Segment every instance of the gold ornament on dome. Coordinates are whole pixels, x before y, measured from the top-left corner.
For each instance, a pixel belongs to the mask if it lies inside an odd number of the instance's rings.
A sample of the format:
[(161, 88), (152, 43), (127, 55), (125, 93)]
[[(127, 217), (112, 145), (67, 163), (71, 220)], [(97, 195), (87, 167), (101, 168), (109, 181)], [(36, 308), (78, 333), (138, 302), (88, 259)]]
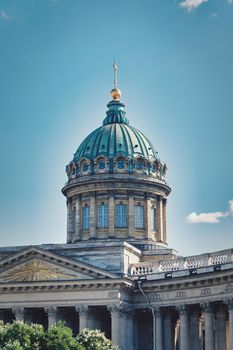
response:
[(5, 281), (20, 282), (29, 282), (42, 281), (51, 280), (66, 279), (75, 278), (76, 276), (74, 275), (66, 274), (62, 272), (57, 269), (50, 266), (44, 262), (41, 261), (37, 259), (34, 259), (8, 273), (4, 276)]
[(114, 87), (111, 91), (111, 93), (113, 100), (119, 100), (121, 96), (121, 92), (117, 87), (117, 77), (118, 67), (116, 61), (115, 61), (113, 65), (114, 71)]
[(111, 90), (111, 93), (113, 100), (119, 100), (121, 96), (121, 91), (119, 89), (115, 88)]

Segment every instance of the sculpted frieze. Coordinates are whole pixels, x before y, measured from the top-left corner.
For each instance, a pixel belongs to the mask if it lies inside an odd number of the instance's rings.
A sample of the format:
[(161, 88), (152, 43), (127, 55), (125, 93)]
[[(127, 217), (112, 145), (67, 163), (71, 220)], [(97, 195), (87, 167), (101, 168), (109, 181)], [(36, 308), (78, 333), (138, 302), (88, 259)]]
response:
[(72, 274), (65, 273), (57, 268), (53, 267), (45, 262), (35, 258), (28, 262), (4, 274), (3, 279), (4, 281), (19, 282), (24, 282), (31, 281), (29, 282), (38, 281), (50, 280), (65, 279), (71, 279), (77, 277)]
[(176, 293), (176, 297), (177, 299), (186, 297), (187, 296), (186, 291), (179, 291)]
[(161, 301), (161, 294), (157, 292), (152, 294), (151, 294), (149, 298), (151, 303), (152, 302)]
[(201, 288), (200, 295), (201, 296), (207, 296), (211, 294), (212, 293), (210, 288), (203, 288), (202, 290)]

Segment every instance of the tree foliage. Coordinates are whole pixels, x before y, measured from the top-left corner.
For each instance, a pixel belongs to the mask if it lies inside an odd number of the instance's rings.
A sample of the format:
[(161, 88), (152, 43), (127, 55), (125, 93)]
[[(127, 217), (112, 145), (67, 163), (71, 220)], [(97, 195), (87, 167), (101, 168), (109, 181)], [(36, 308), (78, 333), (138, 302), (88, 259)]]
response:
[(63, 322), (59, 322), (53, 326), (47, 331), (45, 331), (42, 325), (34, 324), (29, 325), (23, 322), (15, 321), (11, 324), (5, 324), (0, 320), (0, 349), (3, 350), (119, 350), (117, 347), (112, 345), (111, 341), (106, 338), (104, 334), (97, 330), (93, 330), (85, 329), (75, 338), (71, 329), (65, 326)]
[(73, 333), (71, 329), (67, 327), (65, 327), (64, 323), (60, 322), (55, 325), (49, 329), (46, 335), (46, 350), (84, 350), (84, 348), (80, 345), (79, 344), (73, 336)]
[(102, 333), (98, 330), (83, 329), (77, 337), (77, 342), (84, 346), (86, 350), (119, 350), (117, 346), (113, 346), (111, 341), (105, 337), (104, 333)]

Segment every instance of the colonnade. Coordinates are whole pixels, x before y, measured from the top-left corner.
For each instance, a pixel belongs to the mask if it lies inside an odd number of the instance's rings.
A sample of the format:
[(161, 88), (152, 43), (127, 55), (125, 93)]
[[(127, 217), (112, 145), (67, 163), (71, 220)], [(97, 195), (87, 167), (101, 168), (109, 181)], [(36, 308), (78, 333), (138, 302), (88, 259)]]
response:
[(153, 322), (155, 322), (156, 342), (156, 350), (233, 350), (233, 301), (231, 300), (225, 303), (221, 302), (217, 303), (206, 303), (199, 305), (190, 306), (183, 304), (169, 310), (163, 311), (163, 308), (156, 308), (155, 315)]
[[(106, 335), (112, 339), (113, 343), (119, 345), (121, 350), (152, 350), (153, 346), (152, 341), (138, 344), (139, 328), (138, 318), (140, 313), (142, 321), (149, 320), (155, 332), (155, 340), (156, 350), (233, 350), (233, 299), (223, 303), (207, 303), (200, 305), (194, 305), (190, 306), (182, 304), (178, 306), (154, 308), (154, 317), (145, 308), (143, 313), (143, 309), (135, 310), (126, 306), (118, 305), (108, 305), (103, 307), (105, 314), (101, 316), (105, 320), (101, 319), (97, 322), (94, 316), (92, 308), (86, 305), (74, 305), (73, 310), (77, 316), (78, 323), (77, 332), (85, 328), (98, 329), (107, 333)], [(44, 308), (44, 312), (47, 317), (48, 328), (55, 324), (59, 319), (59, 307), (53, 306)], [(26, 317), (25, 309), (21, 307), (10, 309), (17, 321), (29, 321)], [(4, 319), (4, 309), (0, 310), (0, 319)], [(109, 332), (103, 324), (106, 319), (109, 327)], [(139, 333), (146, 338), (146, 334)]]

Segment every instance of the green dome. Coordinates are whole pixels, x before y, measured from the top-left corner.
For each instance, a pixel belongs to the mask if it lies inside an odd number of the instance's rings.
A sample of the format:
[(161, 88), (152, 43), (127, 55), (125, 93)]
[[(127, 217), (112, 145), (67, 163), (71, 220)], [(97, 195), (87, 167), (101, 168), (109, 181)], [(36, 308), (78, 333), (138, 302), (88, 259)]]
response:
[(150, 141), (138, 130), (130, 125), (125, 113), (124, 104), (115, 98), (107, 105), (108, 109), (102, 126), (98, 128), (88, 135), (80, 145), (77, 150), (72, 161), (67, 165), (66, 170), (69, 180), (73, 181), (77, 177), (81, 176), (111, 173), (116, 173), (135, 174), (153, 177), (165, 181), (166, 165), (160, 161)]
[(147, 159), (157, 158), (154, 148), (150, 141), (137, 129), (129, 125), (129, 122), (125, 115), (124, 105), (121, 101), (113, 100), (107, 106), (108, 108), (107, 115), (103, 122), (103, 126), (99, 127), (86, 137), (79, 147), (74, 155), (73, 162), (77, 163), (83, 158), (93, 160), (101, 156), (111, 159), (121, 155), (130, 159), (140, 156)]

